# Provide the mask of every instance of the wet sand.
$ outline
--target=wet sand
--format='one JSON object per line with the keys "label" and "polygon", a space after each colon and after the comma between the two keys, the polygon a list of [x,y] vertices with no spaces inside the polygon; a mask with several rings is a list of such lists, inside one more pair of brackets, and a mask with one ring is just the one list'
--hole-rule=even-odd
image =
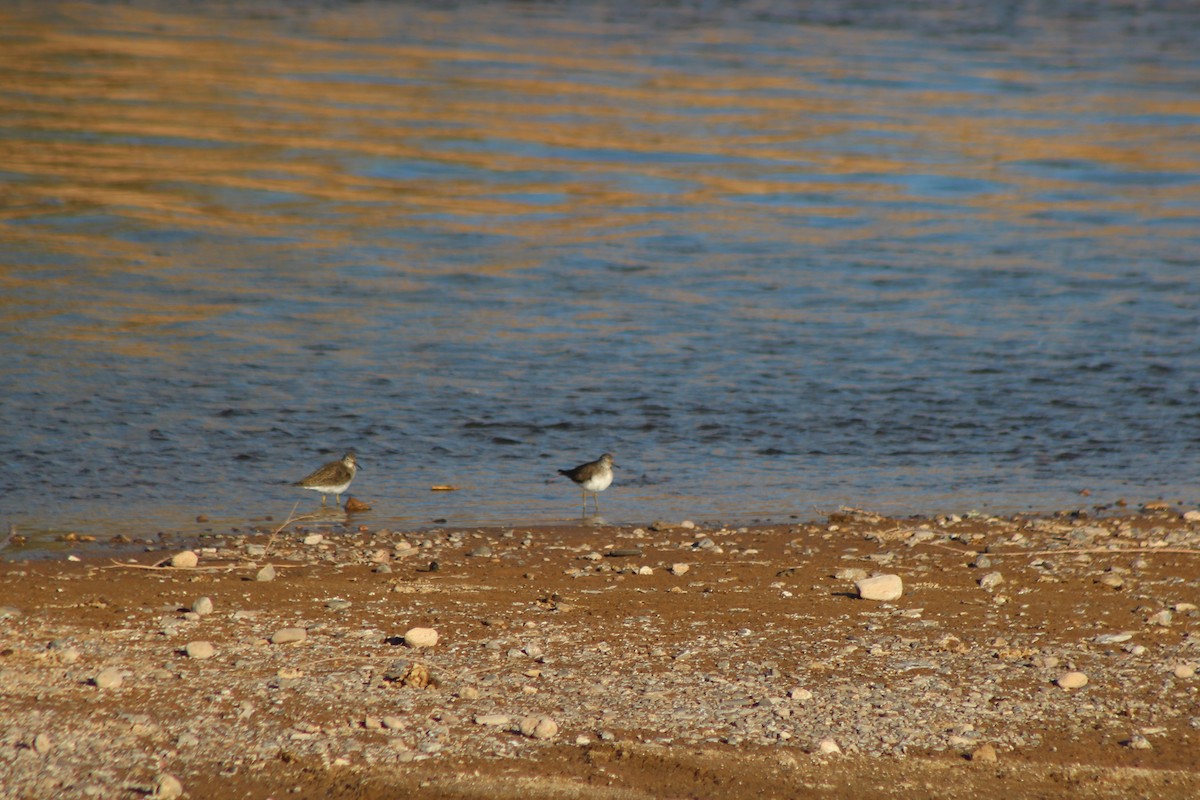
{"label": "wet sand", "polygon": [[[385,532],[357,523],[343,533],[302,520],[272,535],[217,535],[193,543],[196,567],[169,565],[181,544],[164,542],[108,554],[81,544],[74,557],[0,563],[0,783],[10,797],[170,797],[177,779],[187,797],[473,798],[848,797],[1200,797],[1200,522],[1175,507],[1125,512],[899,520],[850,510],[804,524],[724,529],[665,524]],[[899,575],[904,594],[890,603],[861,599],[855,579],[876,573]],[[404,635],[415,627],[437,631],[435,647],[411,647]],[[1063,689],[1068,673],[1084,673],[1086,686]],[[274,580],[256,579],[269,563]]]}

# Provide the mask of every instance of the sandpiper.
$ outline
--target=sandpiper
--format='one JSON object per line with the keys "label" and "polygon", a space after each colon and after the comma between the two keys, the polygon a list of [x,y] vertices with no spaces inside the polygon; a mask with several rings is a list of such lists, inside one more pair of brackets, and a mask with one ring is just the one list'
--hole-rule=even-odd
{"label": "sandpiper", "polygon": [[341,459],[329,462],[293,485],[320,492],[322,493],[322,507],[325,507],[328,494],[335,494],[337,505],[341,505],[340,494],[348,489],[358,470],[358,466],[355,454],[350,450],[344,454]]}
{"label": "sandpiper", "polygon": [[599,515],[598,498],[598,493],[608,488],[613,480],[613,454],[605,453],[598,460],[586,463],[567,470],[559,470],[560,474],[567,476],[582,489],[583,512],[586,517],[586,499],[588,491],[592,493],[595,504],[597,517]]}

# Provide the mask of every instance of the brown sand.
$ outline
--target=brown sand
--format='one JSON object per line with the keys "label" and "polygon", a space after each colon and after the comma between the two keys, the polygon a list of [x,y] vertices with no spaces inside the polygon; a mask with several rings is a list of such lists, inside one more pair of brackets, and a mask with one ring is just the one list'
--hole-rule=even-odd
{"label": "brown sand", "polygon": [[[176,776],[189,797],[471,798],[846,797],[1017,798],[1200,798],[1200,630],[1200,524],[1164,508],[1121,516],[896,520],[850,511],[815,524],[708,530],[669,525],[404,532],[290,527],[275,537],[220,536],[198,542],[199,567],[136,569],[129,556],[0,563],[0,796],[22,798],[171,796],[162,776]],[[890,604],[857,598],[852,569],[901,575],[905,594]],[[410,649],[402,638],[413,627],[434,628],[440,639],[432,649]],[[1071,670],[1087,674],[1087,686],[1068,691],[1054,681]],[[181,547],[136,553],[136,563],[152,566]],[[99,689],[94,679],[108,667],[122,674],[121,686]],[[306,630],[301,643],[270,643],[286,627]],[[211,659],[187,655],[194,642],[212,644]],[[201,595],[212,599],[212,614],[188,612]],[[267,562],[277,567],[274,581],[254,580]]]}

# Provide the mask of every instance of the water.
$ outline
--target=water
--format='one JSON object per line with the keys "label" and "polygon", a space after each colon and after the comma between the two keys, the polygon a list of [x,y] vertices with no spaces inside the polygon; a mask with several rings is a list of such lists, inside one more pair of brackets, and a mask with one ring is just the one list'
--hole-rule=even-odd
{"label": "water", "polygon": [[600,507],[610,521],[804,519],[846,504],[899,513],[1046,510],[1125,498],[1196,501],[1200,461],[1200,16],[1191,3],[823,3],[763,2],[690,4],[467,2],[436,8],[408,2],[7,3],[0,14],[0,520],[45,541],[65,531],[110,535],[224,526],[311,509],[319,498],[285,485],[352,446],[365,467],[350,492],[373,504],[372,525],[529,524],[577,516],[579,495],[556,471],[613,450],[621,469]]}

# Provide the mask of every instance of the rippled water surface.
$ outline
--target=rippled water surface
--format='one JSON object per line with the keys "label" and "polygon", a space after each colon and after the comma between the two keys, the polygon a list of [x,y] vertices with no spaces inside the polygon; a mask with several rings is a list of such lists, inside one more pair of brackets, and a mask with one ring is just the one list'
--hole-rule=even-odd
{"label": "rippled water surface", "polygon": [[488,2],[5,3],[0,13],[0,520],[28,533],[188,530],[199,513],[220,527],[311,508],[319,498],[285,485],[350,447],[365,465],[351,493],[372,503],[371,525],[527,523],[577,516],[579,493],[555,471],[613,450],[621,469],[600,505],[611,521],[789,519],[849,504],[896,512],[1049,509],[1095,502],[1200,497],[1200,13],[1192,3],[788,3]]}

